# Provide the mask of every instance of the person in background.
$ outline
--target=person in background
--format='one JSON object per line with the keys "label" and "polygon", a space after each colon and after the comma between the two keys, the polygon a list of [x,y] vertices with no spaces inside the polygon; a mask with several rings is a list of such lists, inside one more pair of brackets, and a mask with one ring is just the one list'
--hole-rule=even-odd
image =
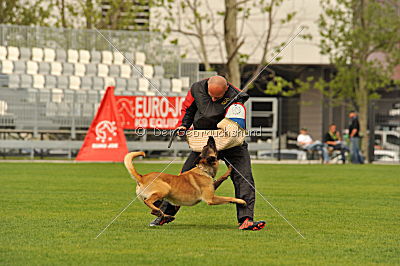
{"label": "person in background", "polygon": [[348,147],[345,144],[342,140],[340,134],[337,130],[337,128],[335,124],[331,124],[329,127],[329,131],[325,134],[324,139],[324,143],[333,148],[333,150],[339,150],[341,154],[341,159],[343,163],[344,164],[345,164],[346,158],[345,153],[349,151]]}
{"label": "person in background", "polygon": [[317,150],[322,152],[323,159],[325,164],[329,164],[329,156],[328,151],[326,145],[322,143],[319,141],[313,141],[306,128],[301,128],[300,133],[297,138],[297,145],[301,148],[303,149],[312,151]]}
{"label": "person in background", "polygon": [[357,112],[353,111],[350,111],[349,114],[350,121],[349,130],[350,143],[351,157],[351,162],[355,164],[362,164],[364,163],[364,159],[362,155],[361,156],[360,145],[360,129]]}

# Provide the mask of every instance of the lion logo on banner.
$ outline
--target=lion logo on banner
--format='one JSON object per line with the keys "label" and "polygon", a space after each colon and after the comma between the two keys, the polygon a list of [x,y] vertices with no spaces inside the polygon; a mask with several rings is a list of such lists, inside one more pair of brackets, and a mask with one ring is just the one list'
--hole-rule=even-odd
{"label": "lion logo on banner", "polygon": [[129,100],[125,98],[124,98],[117,100],[118,115],[120,119],[122,128],[130,125],[130,121],[127,121],[126,122],[124,113],[126,113],[128,117],[134,119],[135,117],[133,113],[134,113],[134,108],[133,101]]}
{"label": "lion logo on banner", "polygon": [[101,141],[103,143],[107,141],[111,141],[117,134],[117,131],[116,122],[114,121],[103,120],[96,125],[95,131],[96,135],[96,139],[97,141]]}

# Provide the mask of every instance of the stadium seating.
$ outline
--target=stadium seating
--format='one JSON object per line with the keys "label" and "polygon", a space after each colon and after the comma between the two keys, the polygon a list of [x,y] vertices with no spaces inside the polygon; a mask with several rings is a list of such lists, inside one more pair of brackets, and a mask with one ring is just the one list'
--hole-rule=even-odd
{"label": "stadium seating", "polygon": [[32,88],[32,84],[34,82],[32,82],[33,80],[31,75],[24,74],[20,76],[20,87],[23,88],[27,89]]}
{"label": "stadium seating", "polygon": [[101,62],[101,52],[97,51],[91,51],[90,54],[90,60],[91,58],[90,62],[96,64],[97,64]]}
{"label": "stadium seating", "polygon": [[119,77],[120,75],[120,66],[118,65],[111,65],[109,69],[109,75],[113,77]]}
{"label": "stadium seating", "polygon": [[182,81],[179,79],[172,79],[171,82],[171,88],[172,86],[171,91],[174,92],[182,92]]}
{"label": "stadium seating", "polygon": [[61,49],[57,49],[56,52],[56,61],[61,62],[66,62],[67,55],[65,50]]}
{"label": "stadium seating", "polygon": [[[116,86],[115,94],[126,95],[144,95],[151,96],[160,95],[157,90],[166,95],[182,96],[189,87],[189,78],[175,79],[166,78],[164,68],[160,65],[150,65],[146,60],[146,55],[140,51],[119,53],[118,52],[77,49],[55,49],[48,47],[32,47],[0,46],[0,90],[15,91],[22,103],[41,103],[39,113],[48,118],[55,117],[93,117],[107,86]],[[6,97],[0,97],[0,116],[12,112],[17,114],[19,108],[13,108],[11,102],[7,102]],[[42,124],[48,126],[47,122]]]}
{"label": "stadium seating", "polygon": [[123,64],[124,58],[124,57],[121,53],[117,52],[113,52],[113,62],[115,65],[119,65]]}
{"label": "stadium seating", "polygon": [[49,89],[56,88],[57,80],[55,76],[47,75],[45,77],[45,88]]}
{"label": "stadium seating", "polygon": [[115,86],[115,79],[112,77],[105,77],[104,80],[104,87]]}
{"label": "stadium seating", "polygon": [[39,70],[38,63],[34,61],[27,61],[26,64],[26,74],[34,75],[38,73],[38,68]]}
{"label": "stadium seating", "polygon": [[107,77],[109,72],[109,69],[107,65],[105,64],[98,64],[97,67],[97,76],[102,77]]}
{"label": "stadium seating", "polygon": [[0,60],[5,60],[7,57],[7,48],[3,46],[0,46]]}
{"label": "stadium seating", "polygon": [[32,61],[34,61],[39,62],[43,60],[43,50],[44,49],[35,47],[33,48],[32,49]]}
{"label": "stadium seating", "polygon": [[25,47],[21,47],[23,48],[20,48],[20,56],[19,60],[27,61],[31,59],[31,49]]}
{"label": "stadium seating", "polygon": [[162,78],[164,75],[164,68],[161,66],[155,66],[154,69],[154,77],[157,78]]}
{"label": "stadium seating", "polygon": [[5,74],[12,74],[14,69],[14,65],[12,61],[8,60],[2,60],[0,63],[0,73]]}
{"label": "stadium seating", "polygon": [[82,76],[81,83],[81,89],[83,89],[87,90],[92,89],[92,83],[93,85],[92,79],[91,77],[85,76],[83,78]]}
{"label": "stadium seating", "polygon": [[8,46],[7,49],[7,59],[13,61],[17,61],[19,58],[19,49],[16,47],[12,46]]}
{"label": "stadium seating", "polygon": [[132,79],[128,79],[127,82],[127,90],[133,91],[137,90],[138,86],[138,80],[134,78],[130,78]]}
{"label": "stadium seating", "polygon": [[95,90],[103,90],[104,88],[104,79],[101,77],[93,77],[93,84],[92,88]]}
{"label": "stadium seating", "polygon": [[110,65],[112,64],[113,56],[112,52],[108,51],[102,51],[101,56],[102,54],[102,61],[101,61],[103,64]]}
{"label": "stadium seating", "polygon": [[75,63],[74,66],[74,75],[82,77],[85,76],[86,69],[84,64],[82,63]]}
{"label": "stadium seating", "polygon": [[80,77],[76,76],[69,76],[69,89],[75,90],[79,90],[80,88],[80,86],[81,82]]}
{"label": "stadium seating", "polygon": [[47,62],[39,62],[39,66],[38,73],[44,75],[49,75],[50,73],[50,64]]}
{"label": "stadium seating", "polygon": [[68,49],[67,52],[67,62],[72,63],[78,63],[78,61],[79,55],[77,50],[72,49]]}
{"label": "stadium seating", "polygon": [[90,54],[88,50],[79,50],[79,62],[83,64],[88,64],[90,61]]}
{"label": "stadium seating", "polygon": [[86,75],[89,76],[93,76],[97,75],[97,65],[94,63],[89,63],[91,64],[87,64],[86,67]]}
{"label": "stadium seating", "polygon": [[46,48],[44,48],[44,61],[47,62],[51,62],[55,61],[55,58],[56,54],[54,49]]}
{"label": "stadium seating", "polygon": [[33,88],[42,89],[44,88],[45,80],[44,76],[42,75],[33,75],[33,82],[32,86]]}
{"label": "stadium seating", "polygon": [[145,65],[146,57],[144,53],[140,52],[136,52],[135,55],[134,63],[138,65],[143,66]]}
{"label": "stadium seating", "polygon": [[53,75],[57,76],[61,75],[62,71],[62,64],[59,62],[51,62],[50,68],[51,70],[50,69],[50,74]]}
{"label": "stadium seating", "polygon": [[138,81],[138,90],[140,91],[147,92],[149,89],[149,81],[147,79],[143,78],[139,78]]}
{"label": "stadium seating", "polygon": [[16,61],[15,63],[14,61],[14,66],[13,73],[18,74],[24,74],[26,71],[26,62],[24,61]]}
{"label": "stadium seating", "polygon": [[131,73],[132,71],[130,65],[125,64],[121,64],[123,65],[120,65],[120,77],[122,78],[129,79],[131,77]]}
{"label": "stadium seating", "polygon": [[63,68],[62,74],[65,75],[73,75],[74,73],[74,65],[71,63],[62,63],[62,70]]}
{"label": "stadium seating", "polygon": [[0,115],[5,115],[7,112],[7,106],[8,108],[7,102],[6,102],[2,100],[0,100]]}
{"label": "stadium seating", "polygon": [[153,77],[154,71],[153,67],[150,65],[144,65],[143,68],[143,74],[145,78],[150,79]]}

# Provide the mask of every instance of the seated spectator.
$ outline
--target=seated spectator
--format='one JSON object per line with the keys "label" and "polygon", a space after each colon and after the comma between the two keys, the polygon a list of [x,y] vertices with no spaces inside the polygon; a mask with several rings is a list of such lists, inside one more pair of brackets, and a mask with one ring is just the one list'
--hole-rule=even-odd
{"label": "seated spectator", "polygon": [[301,128],[300,133],[297,138],[297,144],[300,148],[311,151],[317,150],[322,152],[323,159],[325,164],[329,163],[329,156],[328,151],[326,145],[322,143],[319,141],[313,141],[306,128]]}
{"label": "seated spectator", "polygon": [[336,129],[336,125],[332,123],[329,127],[329,131],[325,134],[324,139],[324,143],[333,148],[333,150],[339,150],[341,154],[341,158],[343,162],[343,164],[345,164],[346,158],[345,153],[350,151],[349,150],[349,149],[346,145],[342,140],[340,134]]}

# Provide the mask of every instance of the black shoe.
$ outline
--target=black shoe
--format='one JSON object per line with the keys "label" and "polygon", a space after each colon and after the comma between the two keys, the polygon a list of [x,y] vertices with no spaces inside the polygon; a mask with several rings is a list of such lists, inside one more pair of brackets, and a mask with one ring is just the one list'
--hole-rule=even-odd
{"label": "black shoe", "polygon": [[264,228],[266,224],[266,222],[264,221],[253,221],[248,218],[241,224],[240,223],[239,229],[241,230],[245,230],[258,231]]}
{"label": "black shoe", "polygon": [[149,226],[161,226],[167,223],[169,223],[175,220],[175,216],[165,215],[163,216],[158,217],[149,224]]}

